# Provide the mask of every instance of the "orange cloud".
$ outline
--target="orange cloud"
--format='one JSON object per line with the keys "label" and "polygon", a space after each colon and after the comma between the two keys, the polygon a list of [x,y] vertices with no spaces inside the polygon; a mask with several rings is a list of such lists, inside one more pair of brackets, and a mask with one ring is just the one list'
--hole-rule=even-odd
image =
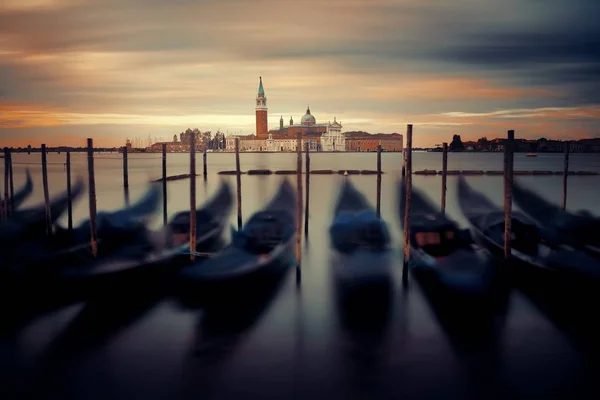
{"label": "orange cloud", "polygon": [[390,85],[371,86],[366,88],[366,95],[372,99],[387,100],[407,99],[462,100],[488,99],[493,100],[514,99],[526,97],[553,97],[560,94],[550,89],[502,87],[482,79],[468,78],[431,78],[414,76],[409,79],[405,78]]}
{"label": "orange cloud", "polygon": [[0,102],[0,106],[2,110],[0,114],[0,129],[15,129],[37,127],[48,127],[61,125],[63,121],[60,117],[61,111],[47,108],[34,104],[30,105],[20,104],[4,104]]}
{"label": "orange cloud", "polygon": [[554,119],[585,119],[589,118],[596,119],[600,119],[600,107],[596,106],[584,106],[580,107],[550,107],[519,109],[508,109],[485,112],[449,112],[438,114],[444,117],[457,118],[461,119],[469,118],[473,119],[482,118],[491,119],[489,118],[506,119],[535,118]]}

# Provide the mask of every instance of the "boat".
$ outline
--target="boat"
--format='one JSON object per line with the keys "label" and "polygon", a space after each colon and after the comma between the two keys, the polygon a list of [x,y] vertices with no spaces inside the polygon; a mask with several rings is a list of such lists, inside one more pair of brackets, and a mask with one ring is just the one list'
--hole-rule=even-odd
{"label": "boat", "polygon": [[578,248],[596,256],[600,256],[600,217],[594,215],[587,211],[580,211],[576,213],[567,212],[557,205],[551,203],[535,192],[524,187],[517,182],[513,183],[513,197],[517,205],[541,227],[547,230],[548,234],[553,236],[556,241],[560,241],[574,247]]}
{"label": "boat", "polygon": [[[46,259],[51,253],[54,239],[48,236],[46,212],[44,204],[26,209],[19,209],[10,215],[8,219],[0,223],[0,274],[4,275],[8,268],[18,271],[24,265]],[[53,224],[68,209],[68,194],[64,192],[55,198],[50,204],[51,217],[49,222]],[[74,186],[71,195],[71,201],[75,200],[82,194],[84,185],[82,180],[78,180]]]}
{"label": "boat", "polygon": [[[19,208],[26,199],[32,192],[33,188],[33,184],[30,171],[28,168],[26,171],[26,181],[22,188],[18,190],[14,194],[11,199],[10,206],[14,208],[13,212],[19,209]],[[7,206],[4,199],[0,199],[0,201],[2,204],[2,209]]]}
{"label": "boat", "polygon": [[[115,256],[123,257],[137,253],[140,245],[151,246],[147,238],[146,220],[157,208],[161,193],[156,184],[146,194],[139,202],[132,206],[124,209],[112,212],[101,212],[97,214],[98,257],[93,256],[90,243],[90,221],[86,220],[71,232],[55,223],[51,235],[41,234],[37,237],[30,236],[24,240],[14,240],[13,247],[7,255],[9,259],[3,265],[4,273],[8,274],[12,280],[31,282],[39,281],[45,279],[53,279],[61,275],[62,269],[75,268],[80,271],[85,270],[84,265],[92,265],[101,260]],[[75,188],[77,196],[81,191],[83,182]],[[62,205],[62,201],[67,199],[56,200],[57,207]]]}
{"label": "boat", "polygon": [[[420,278],[431,279],[446,291],[455,295],[464,295],[481,296],[489,293],[498,274],[486,253],[481,251],[480,247],[475,244],[467,230],[460,229],[457,223],[449,218],[430,202],[428,198],[417,189],[411,189],[410,242],[410,256],[408,264],[412,271]],[[399,184],[400,207],[399,212],[402,229],[405,221],[406,187],[403,179]]]}
{"label": "boat", "polygon": [[[332,250],[331,255],[332,273],[334,288],[339,304],[343,311],[349,309],[356,311],[368,304],[375,302],[385,310],[392,294],[393,278],[391,267],[392,261],[392,256],[389,250],[391,241],[389,232],[386,222],[376,216],[375,211],[362,193],[357,190],[349,180],[345,180],[341,188],[335,208],[333,220],[329,230],[330,241]],[[371,313],[373,308],[367,307]]]}
{"label": "boat", "polygon": [[[99,253],[111,253],[116,250],[124,249],[141,241],[149,241],[144,235],[147,230],[147,225],[161,203],[162,193],[159,184],[151,184],[145,194],[134,204],[115,211],[101,211],[97,213],[95,219]],[[78,248],[89,245],[90,241],[91,224],[90,219],[86,219],[70,233],[66,227],[55,224],[53,238],[53,246],[65,253],[69,253],[71,248]]]}
{"label": "boat", "polygon": [[[528,283],[535,285],[547,284],[556,288],[569,286],[577,290],[578,286],[583,288],[589,284],[596,285],[600,280],[600,264],[598,260],[585,253],[555,240],[544,230],[539,228],[534,222],[521,212],[511,212],[511,253],[509,262],[506,266],[510,268],[513,277],[525,278]],[[493,203],[482,194],[471,188],[461,175],[458,180],[458,189],[459,205],[463,213],[472,226],[477,241],[498,257],[503,257],[504,251],[504,211]]]}
{"label": "boat", "polygon": [[[28,304],[30,297],[44,298],[48,307],[34,307],[38,312],[46,309],[52,304],[61,305],[87,299],[107,291],[113,294],[122,289],[126,291],[134,284],[137,292],[165,287],[178,272],[183,260],[189,260],[189,240],[184,244],[180,242],[180,232],[186,219],[189,232],[189,212],[177,213],[165,228],[158,231],[150,231],[144,222],[156,209],[159,203],[156,196],[156,190],[153,186],[140,201],[130,207],[110,213],[100,213],[104,222],[98,225],[98,257],[93,256],[89,242],[89,232],[84,235],[89,226],[89,220],[79,226],[80,232],[57,243],[55,238],[41,242],[35,242],[27,244],[35,255],[2,270],[11,272],[0,283],[3,289],[0,294],[14,303]],[[219,244],[226,217],[232,207],[233,196],[229,185],[223,182],[214,196],[197,213],[197,249],[203,251]],[[66,235],[65,231],[54,236]],[[86,242],[78,243],[77,238]]]}
{"label": "boat", "polygon": [[[46,227],[47,222],[45,205],[42,204],[27,208],[20,208],[22,203],[32,190],[32,184],[29,177],[28,182],[15,196],[15,206],[16,210],[10,214],[8,219],[0,223],[0,246],[4,246],[11,242],[11,238],[30,239],[34,237],[47,236]],[[66,190],[50,201],[49,207],[50,211],[50,223],[53,224],[67,211],[69,200],[68,192]],[[83,181],[80,177],[72,187],[71,194],[71,202],[75,201],[82,194],[85,187]]]}
{"label": "boat", "polygon": [[232,240],[230,244],[214,256],[207,259],[200,259],[184,267],[180,273],[181,290],[185,293],[188,289],[195,294],[199,294],[209,296],[218,295],[228,296],[235,293],[236,289],[247,288],[250,283],[256,284],[256,290],[260,290],[260,282],[264,279],[277,274],[280,269],[289,267],[293,262],[293,252],[296,239],[296,210],[297,204],[296,193],[287,179],[284,179],[273,199],[260,211],[252,215],[241,230],[231,229]]}
{"label": "boat", "polygon": [[[155,208],[155,194],[153,190],[136,206],[119,212],[120,218],[125,218],[126,223],[118,227],[113,223],[105,223],[105,230],[99,230],[98,236],[100,241],[99,249],[105,252],[97,260],[92,256],[90,247],[86,246],[82,263],[72,263],[59,269],[60,277],[73,279],[80,278],[101,277],[112,278],[116,276],[122,276],[130,272],[133,276],[135,271],[155,271],[160,274],[166,265],[174,274],[185,260],[190,260],[189,242],[190,212],[185,210],[174,215],[163,230],[155,232],[148,231],[145,224],[135,226],[130,230],[125,226],[132,226],[131,221],[136,221],[139,225],[143,215]],[[220,242],[226,219],[233,205],[233,195],[229,184],[222,180],[220,187],[210,200],[200,209],[196,211],[196,250],[198,255],[214,249]],[[111,236],[116,233],[128,239],[128,244],[119,248],[118,242],[114,242]],[[108,214],[105,221],[114,221],[115,216]]]}

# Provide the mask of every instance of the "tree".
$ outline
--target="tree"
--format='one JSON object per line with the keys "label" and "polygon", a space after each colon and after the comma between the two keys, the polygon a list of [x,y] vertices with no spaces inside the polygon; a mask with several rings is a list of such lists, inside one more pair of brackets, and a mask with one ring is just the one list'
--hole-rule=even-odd
{"label": "tree", "polygon": [[224,142],[225,144],[224,139],[225,135],[221,132],[218,130],[215,134],[213,139],[211,140],[212,148],[215,149],[225,149]]}
{"label": "tree", "polygon": [[449,150],[452,151],[462,151],[464,148],[460,135],[453,135],[453,137],[452,141],[449,146]]}
{"label": "tree", "polygon": [[200,138],[202,145],[203,148],[210,148],[209,145],[210,145],[211,137],[211,131],[201,132],[201,138]]}
{"label": "tree", "polygon": [[489,150],[490,146],[490,143],[487,137],[483,137],[479,139],[478,139],[477,143],[481,149]]}

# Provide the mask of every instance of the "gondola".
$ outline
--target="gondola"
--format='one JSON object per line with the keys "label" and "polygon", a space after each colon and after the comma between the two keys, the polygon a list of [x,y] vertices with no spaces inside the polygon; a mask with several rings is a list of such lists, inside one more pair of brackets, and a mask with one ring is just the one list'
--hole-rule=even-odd
{"label": "gondola", "polygon": [[553,236],[557,240],[585,251],[595,256],[600,256],[600,218],[586,211],[581,211],[577,213],[571,213],[563,210],[558,206],[551,203],[533,191],[526,188],[515,182],[513,185],[513,197],[517,205],[537,223],[541,227],[547,230],[548,234]]}
{"label": "gondola", "polygon": [[[9,270],[18,271],[25,265],[38,262],[42,262],[50,257],[54,248],[54,239],[49,237],[47,231],[46,211],[44,205],[18,210],[0,225],[0,275],[5,276]],[[55,198],[50,204],[50,223],[54,223],[68,208],[68,197],[66,192]],[[73,187],[71,194],[72,201],[76,200],[83,192],[84,185],[82,180],[78,180]]]}
{"label": "gondola", "polygon": [[[154,212],[159,203],[160,191],[155,184],[137,204],[119,211],[98,213],[97,218],[98,248],[98,257],[93,257],[90,246],[90,223],[88,219],[70,232],[56,224],[53,228],[51,236],[45,234],[35,238],[29,237],[22,241],[16,240],[16,246],[10,253],[10,260],[4,265],[3,272],[12,280],[16,280],[28,284],[58,277],[64,269],[74,268],[82,271],[85,264],[97,262],[117,255],[122,257],[126,255],[137,254],[140,243],[149,246],[147,237],[146,218]],[[81,193],[83,182],[80,186],[76,185],[76,194]],[[62,203],[63,198],[55,201],[55,203]]]}
{"label": "gondola", "polygon": [[[22,204],[33,191],[33,184],[30,171],[28,168],[26,171],[26,181],[22,188],[18,190],[14,194],[10,200],[9,205],[13,213],[20,208]],[[6,207],[5,199],[0,199],[0,201],[2,204],[2,208]]]}
{"label": "gondola", "polygon": [[[410,257],[408,265],[417,276],[432,279],[447,291],[454,294],[463,295],[484,295],[489,293],[497,276],[496,269],[487,256],[473,241],[467,230],[459,228],[458,224],[439,211],[423,193],[413,187],[411,191],[410,238]],[[403,180],[399,183],[400,208],[399,213],[402,229],[405,221],[406,186]]]}
{"label": "gondola", "polygon": [[[152,290],[165,287],[176,274],[183,258],[189,260],[189,240],[182,244],[179,236],[184,220],[189,221],[189,212],[178,213],[165,228],[157,232],[152,232],[147,228],[145,220],[153,214],[160,202],[155,184],[136,205],[115,212],[99,213],[103,222],[98,225],[98,255],[94,258],[89,242],[89,221],[82,223],[76,230],[76,234],[61,238],[58,244],[55,237],[45,241],[34,242],[35,255],[3,269],[7,273],[0,282],[2,298],[10,299],[11,304],[18,303],[27,308],[42,311],[55,304],[65,304],[89,298],[108,291],[113,294],[122,290],[128,291],[135,285],[136,292],[142,289]],[[205,207],[197,211],[197,249],[204,251],[218,244],[225,224],[225,217],[232,207],[233,198],[229,184],[223,183],[217,192],[207,203]],[[55,236],[67,235],[65,228],[60,228]],[[36,305],[34,299],[44,299],[44,304]],[[181,259],[175,260],[179,254]]]}
{"label": "gondola", "polygon": [[[387,225],[382,219],[378,218],[374,210],[363,194],[359,192],[348,179],[342,185],[334,211],[334,218],[329,230],[332,253],[332,275],[335,293],[343,314],[350,309],[354,312],[368,304],[377,303],[384,317],[391,294],[393,276],[391,271],[392,257],[389,250],[391,240]],[[368,307],[370,314],[377,308]]]}
{"label": "gondola", "polygon": [[[27,208],[18,208],[14,213],[10,214],[8,219],[0,223],[0,247],[12,247],[12,240],[17,239],[21,243],[38,238],[47,236],[47,222],[45,204],[39,205]],[[56,196],[51,201],[49,206],[50,214],[50,224],[53,225],[67,210],[69,202],[68,192],[66,191]],[[82,194],[85,187],[83,181],[80,177],[72,187],[71,194],[71,202],[74,202]],[[27,196],[27,192],[31,190],[30,185],[26,184],[24,188],[19,192],[19,199],[18,203],[20,206],[22,202]]]}
{"label": "gondola", "polygon": [[219,295],[229,296],[250,287],[254,290],[259,290],[261,281],[277,275],[281,268],[288,268],[293,262],[293,253],[296,236],[296,210],[297,204],[296,193],[286,178],[281,184],[274,198],[266,205],[264,209],[252,215],[241,230],[236,231],[232,228],[232,243],[212,258],[198,260],[182,269],[180,275],[180,288],[184,298],[188,297],[190,291],[200,295],[204,298]]}
{"label": "gondola", "polygon": [[[178,212],[169,222],[165,228],[157,232],[153,232],[147,229],[142,217],[147,215],[156,208],[154,188],[138,205],[129,209],[129,213],[121,212],[116,220],[114,215],[107,215],[105,230],[99,230],[99,248],[106,253],[95,259],[91,254],[91,249],[87,245],[84,254],[78,253],[81,262],[73,261],[59,269],[59,274],[62,278],[79,279],[104,277],[108,279],[144,271],[155,271],[160,274],[164,269],[173,266],[173,274],[184,259],[189,261],[189,212]],[[223,180],[216,194],[208,201],[204,207],[196,211],[196,249],[200,252],[205,252],[214,248],[219,242],[225,226],[226,218],[232,207],[233,196],[229,185]],[[122,247],[109,236],[120,233],[128,243]],[[115,220],[123,224],[118,226],[109,222]],[[133,220],[138,225],[130,229]],[[173,261],[177,261],[175,265],[171,265]]]}
{"label": "gondola", "polygon": [[[513,276],[525,277],[529,282],[537,285],[545,283],[552,286],[556,284],[565,288],[567,284],[574,283],[573,288],[582,288],[590,284],[595,285],[600,282],[600,266],[599,261],[589,255],[570,246],[554,241],[552,237],[521,212],[512,212],[511,262],[507,266],[512,267]],[[485,196],[470,187],[462,176],[458,179],[458,190],[459,204],[462,211],[471,224],[478,242],[499,257],[503,257],[504,241],[504,211],[489,201]]]}
{"label": "gondola", "polygon": [[[221,243],[222,234],[227,223],[227,218],[233,206],[233,193],[229,184],[224,180],[222,180],[216,194],[200,209],[196,211],[196,252],[203,252],[212,250]],[[160,235],[156,236],[164,245],[164,249],[168,254],[189,258],[190,211],[181,211],[173,216],[169,222],[167,227]]]}

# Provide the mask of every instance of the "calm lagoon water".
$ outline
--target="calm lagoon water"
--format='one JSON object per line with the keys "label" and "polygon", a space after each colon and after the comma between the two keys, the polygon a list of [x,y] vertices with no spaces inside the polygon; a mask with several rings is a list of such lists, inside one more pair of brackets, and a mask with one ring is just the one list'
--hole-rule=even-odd
{"label": "calm lagoon water", "polygon": [[[592,314],[576,329],[517,290],[511,292],[506,313],[495,318],[487,331],[453,331],[430,303],[417,282],[410,278],[408,289],[401,286],[402,237],[397,210],[396,183],[400,175],[401,153],[383,153],[381,214],[391,228],[398,260],[394,304],[384,334],[363,336],[340,326],[330,278],[328,229],[339,183],[350,178],[374,205],[376,200],[376,176],[311,176],[309,239],[303,240],[302,279],[298,286],[293,269],[285,278],[281,288],[250,317],[232,313],[227,318],[239,324],[227,334],[211,334],[206,326],[212,317],[207,311],[182,309],[172,298],[160,298],[137,305],[123,315],[123,305],[133,303],[138,289],[132,288],[126,299],[112,299],[109,293],[101,304],[78,304],[41,316],[0,341],[0,398],[18,398],[28,395],[47,398],[241,398],[326,397],[363,398],[368,392],[383,398],[461,397],[486,398],[528,395],[576,398],[595,390],[594,377],[598,370],[597,348],[587,334],[596,323]],[[121,154],[95,154],[97,210],[114,210],[124,206]],[[281,176],[242,176],[242,212],[244,220],[264,205],[276,191]],[[129,154],[130,199],[134,202],[146,189],[149,181],[161,177],[161,154]],[[569,176],[568,210],[586,209],[600,215],[600,177]],[[311,169],[376,169],[376,153],[311,154]],[[197,179],[197,207],[216,190],[220,179],[227,179],[235,188],[235,177],[218,176],[217,171],[235,169],[234,154],[208,154],[208,180]],[[42,203],[40,154],[17,154],[13,156],[16,188],[24,182],[25,167],[32,171],[35,189],[26,206]],[[448,169],[502,170],[502,153],[450,154]],[[296,154],[241,154],[241,169],[295,169]],[[516,178],[555,202],[562,201],[562,177],[526,176]],[[535,159],[515,154],[515,169],[563,170],[562,154],[540,154]],[[49,191],[51,196],[66,189],[64,154],[48,154]],[[189,209],[189,181],[168,182],[168,213]],[[501,206],[502,202],[502,176],[474,176],[467,179]],[[440,176],[413,176],[413,184],[439,203],[441,186]],[[570,170],[600,171],[600,156],[588,154],[571,154]],[[413,153],[413,170],[441,169],[441,153]],[[168,175],[189,173],[189,154],[168,154]],[[447,213],[466,227],[456,202],[455,177],[449,176]],[[72,172],[87,180],[87,160],[84,154],[72,154]],[[87,193],[74,204],[75,225],[89,216]],[[153,226],[158,229],[162,223],[162,210],[157,210]],[[197,155],[197,173],[202,173],[202,154]],[[232,227],[237,221],[234,207],[229,218]],[[82,345],[81,337],[92,337]]]}

